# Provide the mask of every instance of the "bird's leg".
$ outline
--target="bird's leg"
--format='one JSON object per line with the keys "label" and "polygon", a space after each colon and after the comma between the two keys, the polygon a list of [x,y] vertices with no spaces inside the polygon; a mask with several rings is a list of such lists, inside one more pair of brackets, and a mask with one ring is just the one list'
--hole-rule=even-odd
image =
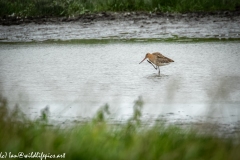
{"label": "bird's leg", "polygon": [[155,69],[157,70],[157,66],[156,68],[151,61],[147,60],[154,68]]}
{"label": "bird's leg", "polygon": [[159,77],[160,75],[160,67],[158,65],[159,73]]}

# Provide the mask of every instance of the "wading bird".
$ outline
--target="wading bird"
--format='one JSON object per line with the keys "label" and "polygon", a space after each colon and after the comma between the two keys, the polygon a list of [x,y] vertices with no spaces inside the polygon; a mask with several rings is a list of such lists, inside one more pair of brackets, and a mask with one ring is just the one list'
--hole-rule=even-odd
{"label": "wading bird", "polygon": [[158,74],[160,75],[160,68],[158,67],[170,64],[171,62],[175,62],[173,60],[169,58],[164,56],[161,53],[157,52],[153,52],[155,53],[150,54],[152,53],[147,53],[145,57],[139,64],[141,64],[144,60],[148,58],[147,62],[148,61],[157,71],[157,69],[159,70]]}

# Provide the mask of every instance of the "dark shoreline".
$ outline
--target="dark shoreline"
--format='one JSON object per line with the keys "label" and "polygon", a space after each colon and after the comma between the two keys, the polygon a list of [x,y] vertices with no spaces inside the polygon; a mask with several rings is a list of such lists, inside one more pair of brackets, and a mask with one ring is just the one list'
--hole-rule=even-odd
{"label": "dark shoreline", "polygon": [[232,19],[236,17],[240,16],[240,11],[220,11],[218,12],[204,12],[182,13],[164,13],[158,12],[154,13],[144,12],[105,12],[89,14],[85,14],[73,17],[48,17],[44,16],[38,17],[23,17],[25,18],[14,16],[4,16],[0,17],[0,25],[10,26],[11,25],[17,25],[33,23],[38,24],[54,23],[69,22],[81,22],[85,23],[101,21],[124,20],[132,20],[136,21],[144,19],[159,18],[163,17],[172,18],[202,18],[210,16],[219,17],[224,17]]}

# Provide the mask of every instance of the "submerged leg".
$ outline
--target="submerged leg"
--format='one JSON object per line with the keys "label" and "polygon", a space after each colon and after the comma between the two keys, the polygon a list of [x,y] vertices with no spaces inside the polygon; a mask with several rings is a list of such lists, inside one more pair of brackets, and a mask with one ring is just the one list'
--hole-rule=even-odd
{"label": "submerged leg", "polygon": [[151,61],[147,60],[153,67],[157,70],[157,66],[156,68]]}

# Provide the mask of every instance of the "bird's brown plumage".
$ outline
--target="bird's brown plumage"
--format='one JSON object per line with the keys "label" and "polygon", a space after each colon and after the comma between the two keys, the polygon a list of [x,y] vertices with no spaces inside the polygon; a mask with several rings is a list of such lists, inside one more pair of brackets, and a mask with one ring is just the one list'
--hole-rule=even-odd
{"label": "bird's brown plumage", "polygon": [[[175,62],[173,60],[169,58],[164,56],[160,53],[158,52],[153,52],[155,53],[150,54],[152,53],[147,53],[145,57],[139,64],[143,62],[144,60],[148,58],[149,60],[148,62],[152,64],[155,69],[159,68],[157,69],[159,69],[159,76],[160,74],[160,68],[158,67],[162,66],[170,64],[171,62]],[[156,66],[156,67],[153,65],[154,63]]]}
{"label": "bird's brown plumage", "polygon": [[159,52],[155,52],[151,54],[147,53],[149,54],[147,58],[149,58],[149,60],[157,66],[161,66],[171,63],[169,62],[174,62],[173,60],[167,57],[166,57],[160,53]]}

